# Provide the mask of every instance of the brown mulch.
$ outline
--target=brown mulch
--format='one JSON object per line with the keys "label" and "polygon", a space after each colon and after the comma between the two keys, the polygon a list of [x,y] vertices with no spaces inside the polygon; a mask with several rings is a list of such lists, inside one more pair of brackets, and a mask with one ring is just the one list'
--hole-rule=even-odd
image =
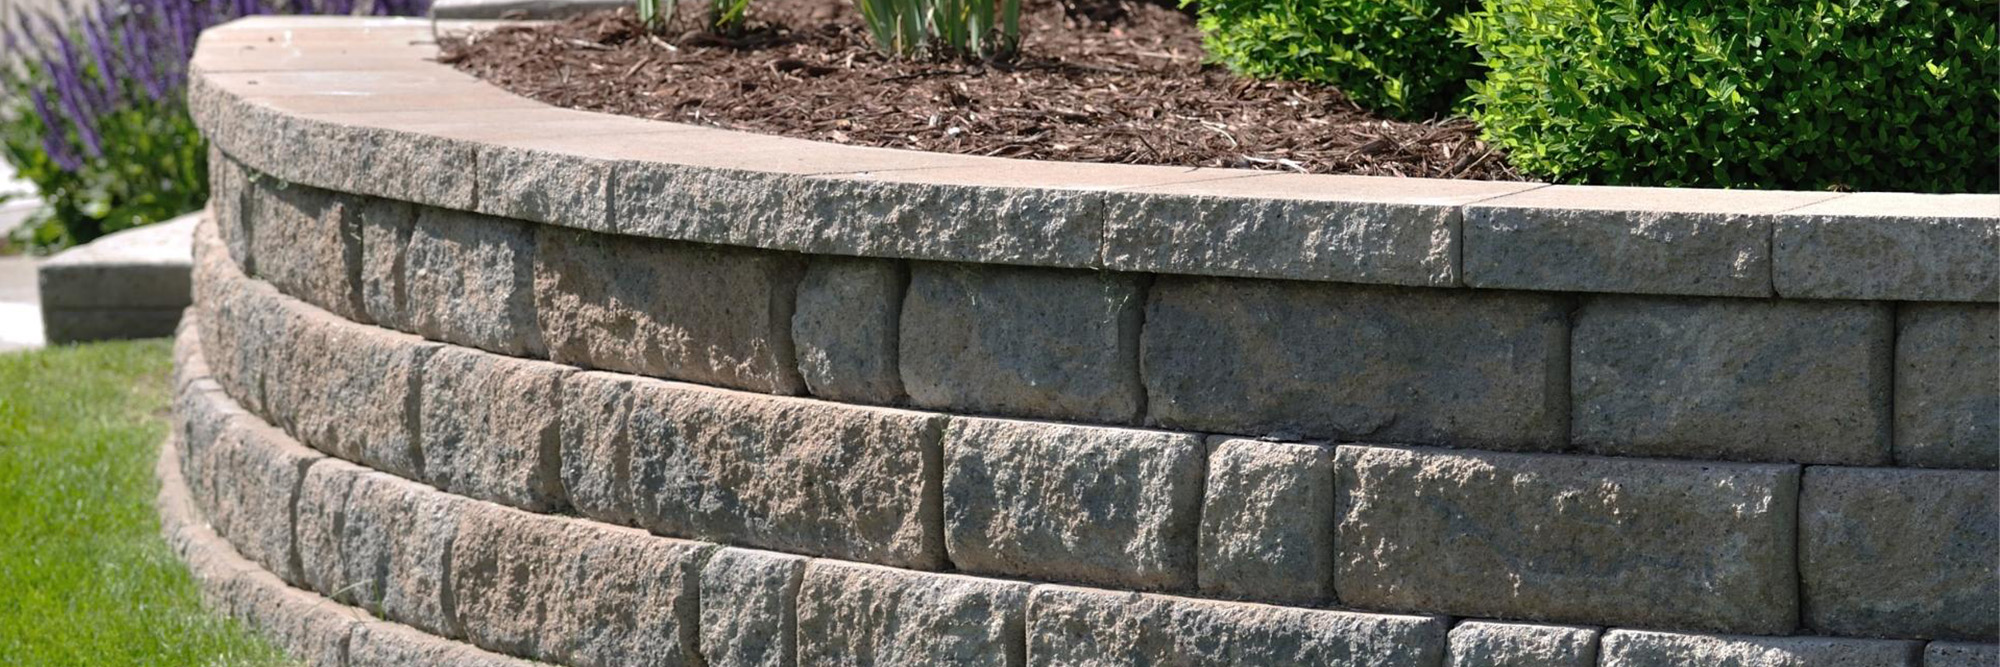
{"label": "brown mulch", "polygon": [[1248,80],[1204,62],[1199,33],[1187,15],[1166,7],[1128,0],[1030,0],[1022,13],[1023,55],[1010,64],[894,59],[876,53],[851,0],[752,0],[752,28],[734,40],[688,28],[704,10],[697,2],[681,6],[682,23],[661,36],[645,34],[629,9],[601,12],[558,23],[447,37],[441,60],[521,95],[558,106],[850,144],[1032,159],[1190,166],[1284,169],[1306,172],[1507,180],[1520,180],[1498,152],[1477,140],[1474,124],[1462,117],[1415,123],[1386,120],[1361,109],[1329,86]]}

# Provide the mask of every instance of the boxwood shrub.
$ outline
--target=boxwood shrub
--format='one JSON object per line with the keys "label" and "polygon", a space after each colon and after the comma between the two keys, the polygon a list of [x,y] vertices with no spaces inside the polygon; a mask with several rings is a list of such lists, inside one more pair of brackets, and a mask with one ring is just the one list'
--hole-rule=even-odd
{"label": "boxwood shrub", "polygon": [[2000,68],[1995,49],[2000,3],[1993,0],[1485,0],[1482,7],[1453,22],[1490,71],[1473,86],[1474,115],[1488,140],[1506,149],[1518,169],[1557,180],[1613,184],[1925,191],[1996,191],[2000,186],[2000,107],[1996,107]]}
{"label": "boxwood shrub", "polygon": [[1445,113],[1466,95],[1466,81],[1476,75],[1476,52],[1457,42],[1449,20],[1476,4],[1471,0],[1185,0],[1198,6],[1200,25],[1210,57],[1240,73],[1256,77],[1302,80],[1334,85],[1359,104],[1389,116],[1417,119]]}

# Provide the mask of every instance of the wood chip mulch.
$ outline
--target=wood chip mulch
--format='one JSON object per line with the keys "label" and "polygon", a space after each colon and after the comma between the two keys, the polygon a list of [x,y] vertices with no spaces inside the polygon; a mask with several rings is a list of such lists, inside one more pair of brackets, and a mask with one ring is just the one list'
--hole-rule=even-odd
{"label": "wood chip mulch", "polygon": [[[1031,0],[1024,9],[1022,56],[1010,63],[891,59],[875,52],[859,16],[849,0],[753,0],[751,29],[733,40],[677,25],[662,36],[644,32],[629,9],[600,12],[557,23],[447,36],[440,59],[520,95],[564,107],[858,145],[1032,159],[1289,170],[1303,172],[1521,181],[1498,151],[1478,141],[1475,125],[1463,118],[1403,123],[1374,116],[1325,85],[1247,80],[1205,62],[1199,33],[1189,16],[1169,8],[1130,0]],[[702,4],[687,3],[680,16],[699,17]]]}

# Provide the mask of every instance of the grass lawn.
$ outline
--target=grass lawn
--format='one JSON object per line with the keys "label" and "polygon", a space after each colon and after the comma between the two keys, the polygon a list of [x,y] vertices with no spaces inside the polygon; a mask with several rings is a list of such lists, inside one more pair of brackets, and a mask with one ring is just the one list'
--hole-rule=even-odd
{"label": "grass lawn", "polygon": [[205,612],[191,577],[159,535],[153,501],[158,487],[152,475],[158,445],[168,430],[170,342],[106,343],[0,355],[0,665],[283,665],[282,654],[234,622]]}

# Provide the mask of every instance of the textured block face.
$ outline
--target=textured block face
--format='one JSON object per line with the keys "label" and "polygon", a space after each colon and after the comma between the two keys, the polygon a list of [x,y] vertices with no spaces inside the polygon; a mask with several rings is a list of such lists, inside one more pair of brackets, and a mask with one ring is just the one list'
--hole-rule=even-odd
{"label": "textured block face", "polygon": [[1809,637],[1759,637],[1685,634],[1623,630],[1612,630],[1605,633],[1600,651],[1603,667],[1681,667],[1689,665],[1711,665],[1735,667],[1916,667],[1921,645],[1916,642]]}
{"label": "textured block face", "polygon": [[903,384],[913,403],[925,407],[956,411],[1115,423],[1135,422],[1143,403],[1137,364],[1143,286],[1140,275],[1010,267],[920,263],[911,266],[911,282],[901,317],[900,361]]}
{"label": "textured block face", "polygon": [[900,262],[820,256],[812,260],[799,287],[797,306],[792,322],[800,375],[813,396],[839,401],[881,404],[897,403],[904,394],[898,364],[899,321],[908,272]]}
{"label": "textured block face", "polygon": [[1536,206],[1475,205],[1466,209],[1464,226],[1466,283],[1483,288],[1758,297],[1771,295],[1770,216],[1571,209]]}
{"label": "textured block face", "polygon": [[1207,595],[1278,602],[1311,603],[1333,598],[1334,473],[1331,446],[1273,443],[1252,440],[1211,438],[1205,486],[1198,562],[1200,590]]}
{"label": "textured block face", "polygon": [[536,317],[533,276],[536,238],[533,224],[445,209],[425,208],[418,214],[405,255],[405,285],[410,314],[417,333],[425,337],[513,356],[545,357],[548,352]]}
{"label": "textured block face", "polygon": [[215,232],[215,224],[198,224],[194,241],[195,264],[192,277],[205,358],[217,381],[228,394],[253,412],[263,413],[262,389],[267,359],[279,338],[270,334],[281,329],[280,312],[275,306],[275,293],[270,286],[251,282],[229,258]]}
{"label": "textured block face", "polygon": [[[338,457],[411,479],[424,478],[415,424],[421,366],[439,345],[376,327],[355,325],[290,300],[277,306],[284,309],[283,328],[278,330],[264,387],[272,423],[296,435],[303,443]],[[270,330],[257,335],[272,336]]]}
{"label": "textured block face", "polygon": [[778,394],[794,394],[804,390],[794,358],[791,330],[797,287],[804,270],[801,258],[786,254],[622,237],[540,226],[535,269],[535,300],[552,360],[562,363]]}
{"label": "textured block face", "polygon": [[416,332],[409,301],[407,251],[412,237],[417,213],[415,207],[406,203],[378,200],[372,202],[371,214],[360,217],[361,266],[359,275],[362,307],[368,320],[382,326],[410,333]]}
{"label": "textured block face", "polygon": [[800,556],[732,548],[719,549],[701,570],[700,595],[700,646],[708,667],[791,667],[797,664],[797,622],[798,598],[808,559]]}
{"label": "textured block face", "polygon": [[1953,642],[1932,642],[1925,646],[1923,667],[2000,667],[2000,645]]}
{"label": "textured block face", "polygon": [[[1892,216],[1804,215],[1792,216],[1777,226],[1773,239],[1778,293],[1792,298],[1966,301],[1990,302],[2000,298],[2000,242],[2000,219],[1964,217],[1946,214],[1930,216],[1913,215],[1904,209]],[[1966,206],[1992,216],[1995,208],[1991,202]],[[1868,193],[1848,199],[1895,197],[1899,195]]]}
{"label": "textured block face", "polygon": [[1171,664],[1194,667],[1338,665],[1360,667],[1438,666],[1444,660],[1447,623],[1443,618],[1355,613],[1260,605],[1043,585],[1033,589],[1027,649],[1031,665],[1054,667],[1113,667],[1121,665]]}
{"label": "textured block face", "polygon": [[484,651],[456,641],[444,640],[404,626],[388,623],[364,623],[353,630],[348,651],[348,664],[360,666],[423,665],[430,667],[535,667],[534,663]]}
{"label": "textured block face", "polygon": [[[597,432],[629,443],[630,494],[639,524],[657,533],[850,560],[925,569],[943,566],[942,537],[937,529],[939,451],[945,418],[939,415],[786,398],[650,380],[634,380],[626,422]],[[579,451],[604,451],[605,445],[584,445]]]}
{"label": "textured block face", "polygon": [[1466,621],[1452,629],[1449,635],[1449,667],[1597,667],[1599,629],[1589,627]]}
{"label": "textured block face", "polygon": [[215,500],[208,516],[218,532],[247,558],[292,584],[303,580],[294,545],[291,511],[298,487],[308,468],[325,457],[299,446],[283,433],[250,419],[234,420],[222,433],[212,452],[216,469]]}
{"label": "textured block face", "polygon": [[289,295],[350,320],[366,320],[361,303],[360,276],[362,263],[360,218],[368,204],[362,197],[265,180],[250,189],[245,213],[251,226],[252,255],[260,259],[254,274]]}
{"label": "textured block face", "polygon": [[1029,584],[952,575],[924,573],[821,560],[808,564],[798,599],[799,665],[858,667],[905,665],[948,665],[1016,667],[1026,664],[1021,639],[1025,622]]}
{"label": "textured block face", "polygon": [[1454,286],[1458,283],[1459,210],[1451,205],[1271,198],[1176,196],[1113,193],[1107,196],[1105,263],[1115,269],[1164,273],[1216,275],[1256,275],[1345,282],[1423,286]]}
{"label": "textured block face", "polygon": [[1806,624],[1827,634],[1995,641],[2000,635],[2000,574],[1994,567],[1995,554],[2000,552],[2000,473],[1985,471],[1932,471],[1905,469],[1808,467],[1801,492],[1801,561]]}
{"label": "textured block face", "polygon": [[346,665],[350,632],[367,617],[333,605],[323,597],[291,587],[267,571],[246,571],[235,576],[227,598],[232,614],[290,655],[310,665]]}
{"label": "textured block face", "polygon": [[1991,304],[1900,304],[1896,342],[1894,459],[1900,466],[1992,469],[2000,466],[2000,308]]}
{"label": "textured block face", "polygon": [[379,589],[367,587],[367,582],[350,581],[345,564],[345,539],[348,500],[356,479],[369,473],[367,469],[331,457],[312,466],[301,482],[293,523],[296,543],[301,565],[301,583],[304,588],[321,592],[329,598],[352,605]]}
{"label": "textured block face", "polygon": [[631,421],[632,385],[637,379],[627,376],[595,372],[573,374],[560,384],[562,412],[560,418],[560,474],[568,503],[582,515],[600,521],[623,525],[635,525],[630,466],[632,431]]}
{"label": "textured block face", "polygon": [[962,571],[1154,590],[1177,590],[1193,588],[1205,447],[1197,436],[1154,431],[954,417],[945,437],[944,525],[950,561]]}
{"label": "textured block face", "polygon": [[431,484],[450,492],[541,513],[564,507],[559,458],[560,382],[574,369],[545,362],[515,359],[459,348],[445,348],[430,357],[422,374],[423,390],[420,422],[425,472]]}
{"label": "textured block face", "polygon": [[609,181],[605,164],[601,161],[559,160],[549,154],[537,151],[492,148],[479,151],[476,171],[478,187],[478,212],[497,216],[602,231],[609,231],[607,213]]}
{"label": "textured block face", "polygon": [[1165,427],[1294,438],[1370,439],[1504,449],[1554,450],[1564,447],[1568,400],[1566,307],[1563,298],[1542,295],[1385,288],[1286,282],[1161,277],[1153,286],[1147,312],[1143,353],[1150,420]]}
{"label": "textured block face", "polygon": [[447,592],[455,534],[469,502],[390,475],[371,473],[358,476],[350,487],[343,515],[340,558],[347,589],[353,590],[351,603],[391,619],[438,635],[454,637],[464,636]]}
{"label": "textured block face", "polygon": [[1586,452],[1628,456],[1878,465],[1888,461],[1891,332],[1892,322],[1888,305],[1867,303],[1603,297],[1588,299],[1577,316],[1573,345],[1574,442]]}
{"label": "textured block face", "polygon": [[1794,539],[1798,468],[1787,465],[1729,464],[1356,446],[1341,446],[1337,455],[1338,507],[1336,585],[1341,602],[1371,608],[1412,610],[1459,615],[1702,629],[1761,634],[1790,633],[1798,620]]}
{"label": "textured block face", "polygon": [[232,421],[246,418],[247,414],[210,379],[195,380],[181,390],[174,411],[178,441],[179,468],[187,486],[189,497],[206,512],[212,513],[218,476],[214,451],[221,435]]}
{"label": "textured block face", "polygon": [[209,205],[210,217],[229,256],[238,267],[251,267],[251,230],[245,216],[246,203],[251,185],[250,174],[239,164],[211,144],[208,157],[211,196]]}

